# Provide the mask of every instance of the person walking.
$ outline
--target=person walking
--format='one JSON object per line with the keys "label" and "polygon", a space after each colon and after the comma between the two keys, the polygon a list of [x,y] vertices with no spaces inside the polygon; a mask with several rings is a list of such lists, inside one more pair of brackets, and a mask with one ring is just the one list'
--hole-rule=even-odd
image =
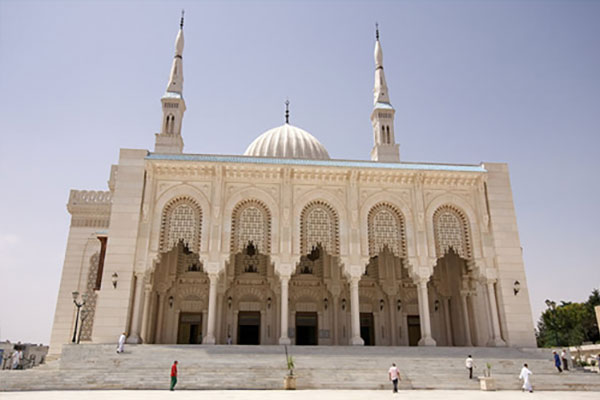
{"label": "person walking", "polygon": [[120,336],[118,340],[118,341],[117,353],[122,353],[124,350],[124,346],[126,339],[126,332],[123,332]]}
{"label": "person walking", "polygon": [[530,377],[533,373],[528,369],[528,365],[526,362],[523,366],[523,367],[519,376],[519,379],[523,380],[522,392],[526,390],[533,394],[533,389],[530,381]]}
{"label": "person walking", "polygon": [[398,383],[400,379],[400,374],[398,369],[395,363],[392,363],[392,365],[388,371],[388,376],[393,385],[393,393],[398,393]]}
{"label": "person walking", "polygon": [[12,355],[11,362],[12,360],[12,369],[15,370],[19,368],[23,355],[21,350],[16,348]]}
{"label": "person walking", "polygon": [[473,379],[473,371],[474,363],[473,359],[471,355],[468,355],[468,356],[465,361],[465,365],[466,367],[469,371],[469,379]]}
{"label": "person walking", "polygon": [[178,372],[177,368],[178,362],[179,361],[175,360],[171,368],[171,372],[170,376],[171,378],[170,391],[174,391],[175,386],[177,383],[177,376]]}
{"label": "person walking", "polygon": [[569,369],[568,358],[568,354],[566,351],[566,349],[563,349],[560,356],[562,361],[562,367],[564,371],[568,371]]}
{"label": "person walking", "polygon": [[557,352],[555,351],[553,351],[553,355],[555,367],[556,367],[559,373],[562,373],[561,365],[561,361],[559,356]]}

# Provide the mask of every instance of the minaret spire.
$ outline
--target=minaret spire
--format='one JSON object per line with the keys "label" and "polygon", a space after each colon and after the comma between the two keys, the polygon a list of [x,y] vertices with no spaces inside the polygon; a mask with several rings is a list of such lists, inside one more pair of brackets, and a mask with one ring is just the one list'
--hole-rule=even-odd
{"label": "minaret spire", "polygon": [[183,67],[182,60],[184,45],[184,36],[183,32],[184,18],[184,10],[182,10],[178,33],[175,42],[175,51],[168,83],[165,93],[161,99],[163,114],[162,124],[160,133],[156,135],[155,152],[162,153],[181,154],[183,149],[183,140],[181,136],[181,131],[183,115],[186,109],[185,102],[183,98]]}
{"label": "minaret spire", "polygon": [[289,124],[289,105],[290,103],[288,99],[286,99],[285,103],[284,103],[286,107],[285,116],[285,123],[288,124]]}
{"label": "minaret spire", "polygon": [[383,55],[378,24],[376,22],[376,38],[374,54],[375,67],[374,100],[374,108],[371,116],[374,138],[374,146],[371,152],[371,159],[374,161],[399,162],[399,145],[395,143],[394,126],[394,117],[395,111],[390,102],[383,66]]}

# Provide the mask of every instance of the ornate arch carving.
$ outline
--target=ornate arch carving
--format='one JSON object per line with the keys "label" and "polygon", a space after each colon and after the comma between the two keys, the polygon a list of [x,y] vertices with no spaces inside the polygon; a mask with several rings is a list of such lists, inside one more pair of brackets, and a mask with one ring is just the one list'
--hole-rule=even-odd
{"label": "ornate arch carving", "polygon": [[163,208],[161,222],[161,231],[159,248],[161,252],[166,252],[173,248],[181,239],[192,252],[200,253],[202,221],[202,211],[200,206],[196,200],[189,196],[181,196],[172,200]]}
{"label": "ornate arch carving", "polygon": [[451,248],[462,258],[468,260],[473,260],[470,225],[465,213],[460,209],[453,205],[447,204],[437,208],[433,215],[434,238],[435,242],[436,257],[441,259]]}
{"label": "ornate arch carving", "polygon": [[260,302],[265,302],[268,292],[263,289],[258,287],[244,286],[236,286],[231,292],[235,299],[238,301],[258,300]]}
{"label": "ornate arch carving", "polygon": [[319,244],[330,254],[335,255],[339,255],[339,224],[337,212],[327,203],[323,201],[317,200],[309,203],[303,208],[300,217],[300,250],[302,254],[307,254],[311,249]]}
{"label": "ornate arch carving", "polygon": [[394,255],[403,258],[407,256],[406,246],[406,235],[404,217],[400,211],[394,206],[386,202],[381,202],[372,207],[367,217],[368,225],[369,255],[372,257],[376,255],[386,246]]}
{"label": "ornate arch carving", "polygon": [[270,254],[271,246],[271,214],[269,209],[262,201],[255,199],[248,199],[240,202],[236,205],[232,213],[230,249],[231,253],[238,253],[246,247],[249,241],[252,241],[260,254]]}

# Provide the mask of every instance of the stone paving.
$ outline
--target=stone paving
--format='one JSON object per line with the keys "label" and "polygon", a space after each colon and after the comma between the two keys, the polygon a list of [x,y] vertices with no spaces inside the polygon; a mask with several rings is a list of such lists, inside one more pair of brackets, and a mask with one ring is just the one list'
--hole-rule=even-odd
{"label": "stone paving", "polygon": [[592,399],[597,400],[600,396],[599,392],[578,392],[542,391],[531,394],[514,391],[482,392],[478,391],[440,390],[421,390],[401,391],[395,396],[391,391],[355,390],[315,390],[281,391],[274,390],[264,391],[260,390],[202,391],[146,391],[142,390],[128,391],[115,391],[49,391],[27,392],[5,392],[0,394],[1,400],[20,400],[24,399],[41,400],[97,400],[101,399],[122,400],[157,400],[161,399],[194,400],[202,399],[219,400],[287,400],[302,400],[306,399],[315,400],[377,400],[381,399],[442,400],[467,400],[474,399],[497,400],[514,400],[524,399],[561,400],[565,399],[574,400],[583,400]]}

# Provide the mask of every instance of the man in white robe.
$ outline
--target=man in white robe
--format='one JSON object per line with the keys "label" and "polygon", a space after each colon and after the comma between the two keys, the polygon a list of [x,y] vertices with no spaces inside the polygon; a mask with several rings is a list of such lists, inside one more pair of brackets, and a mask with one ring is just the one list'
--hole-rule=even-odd
{"label": "man in white robe", "polygon": [[118,353],[122,353],[124,350],[124,346],[126,339],[126,334],[124,331],[120,336],[118,342],[117,354]]}
{"label": "man in white robe", "polygon": [[22,351],[20,350],[15,350],[12,355],[12,369],[14,370],[18,368],[22,359]]}
{"label": "man in white robe", "polygon": [[530,381],[530,377],[533,373],[528,369],[528,365],[525,363],[523,367],[519,376],[519,379],[523,380],[523,384],[522,389],[523,391],[528,390],[531,394],[533,391],[533,389]]}

